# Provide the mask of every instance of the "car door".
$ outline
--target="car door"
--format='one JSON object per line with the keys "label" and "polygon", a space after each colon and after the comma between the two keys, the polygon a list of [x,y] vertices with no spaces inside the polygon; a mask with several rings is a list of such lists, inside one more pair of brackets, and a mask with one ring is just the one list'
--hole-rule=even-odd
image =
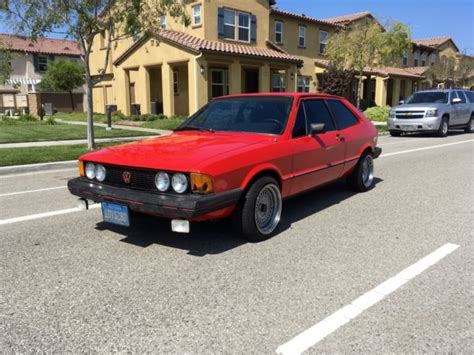
{"label": "car door", "polygon": [[462,120],[461,115],[461,108],[459,107],[460,103],[453,103],[453,100],[458,97],[457,93],[455,91],[451,91],[450,94],[450,101],[449,99],[450,107],[450,126],[454,126],[460,124],[461,120]]}
{"label": "car door", "polygon": [[[340,135],[336,125],[330,113],[326,103],[323,99],[303,99],[300,103],[292,134],[291,146],[293,159],[293,179],[291,189],[291,194],[295,194],[315,187],[339,178],[342,174],[345,152],[345,145],[344,141],[340,139]],[[324,123],[325,127],[325,133],[310,135],[312,123]]]}
{"label": "car door", "polygon": [[458,90],[456,93],[459,99],[461,99],[461,102],[457,104],[456,105],[457,108],[459,113],[458,121],[457,125],[458,124],[466,125],[470,118],[470,107],[465,95],[463,91]]}

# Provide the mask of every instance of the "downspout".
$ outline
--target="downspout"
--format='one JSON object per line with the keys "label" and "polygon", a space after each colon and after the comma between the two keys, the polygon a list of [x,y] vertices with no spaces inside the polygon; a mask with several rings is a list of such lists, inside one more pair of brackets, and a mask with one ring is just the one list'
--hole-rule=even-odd
{"label": "downspout", "polygon": [[199,108],[198,101],[198,83],[197,85],[198,77],[198,70],[200,75],[200,67],[198,64],[198,60],[203,56],[203,52],[200,53],[200,54],[194,57],[195,63],[194,79],[195,93],[195,112],[197,112]]}

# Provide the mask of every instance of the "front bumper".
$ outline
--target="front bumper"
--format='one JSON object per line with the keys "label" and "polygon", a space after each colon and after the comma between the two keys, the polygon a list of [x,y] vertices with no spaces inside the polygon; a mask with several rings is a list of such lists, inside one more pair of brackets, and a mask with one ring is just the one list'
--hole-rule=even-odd
{"label": "front bumper", "polygon": [[83,177],[78,177],[68,181],[68,188],[71,193],[79,197],[97,202],[113,202],[128,206],[133,211],[161,216],[161,217],[172,218],[192,219],[228,207],[236,205],[242,195],[242,190],[236,189],[220,193],[216,193],[207,195],[189,194],[185,195],[163,194],[137,190],[107,185],[89,180]]}
{"label": "front bumper", "polygon": [[389,118],[387,123],[389,131],[412,132],[430,132],[438,130],[441,122],[441,117],[426,117],[419,119],[407,119],[393,118]]}

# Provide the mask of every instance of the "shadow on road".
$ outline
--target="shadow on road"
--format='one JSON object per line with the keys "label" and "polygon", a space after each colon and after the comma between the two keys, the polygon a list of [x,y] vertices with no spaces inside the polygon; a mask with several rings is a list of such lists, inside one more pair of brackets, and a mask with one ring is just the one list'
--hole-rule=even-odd
{"label": "shadow on road", "polygon": [[[186,250],[189,255],[203,257],[201,256],[220,254],[238,247],[247,242],[233,230],[229,220],[222,220],[214,222],[204,222],[191,224],[192,230],[190,234],[178,234],[170,231],[170,221],[144,215],[132,215],[132,224],[129,228],[101,222],[96,225],[96,231],[108,230],[125,237],[120,241],[145,248],[153,244],[159,244],[164,246]],[[348,189],[344,181],[339,181],[308,193],[286,200],[284,204],[282,219],[278,228],[277,234],[289,229],[293,223],[339,203],[357,194]],[[376,185],[384,180],[375,178]]]}
{"label": "shadow on road", "polygon": [[[406,138],[417,138],[421,137],[428,138],[438,138],[442,139],[446,137],[440,137],[435,134],[437,133],[426,133],[408,132],[402,134],[401,137]],[[448,138],[450,136],[457,136],[465,134],[464,130],[449,130],[448,134]]]}

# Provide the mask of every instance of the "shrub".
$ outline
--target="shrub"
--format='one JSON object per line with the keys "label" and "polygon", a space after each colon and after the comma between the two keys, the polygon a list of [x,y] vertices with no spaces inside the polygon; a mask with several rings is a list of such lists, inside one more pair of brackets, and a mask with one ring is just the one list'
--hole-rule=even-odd
{"label": "shrub", "polygon": [[51,116],[46,119],[46,124],[49,125],[56,125],[57,123],[55,119],[53,119],[55,118]]}
{"label": "shrub", "polygon": [[112,119],[122,120],[126,119],[126,115],[124,114],[119,110],[120,111],[116,111],[112,113]]}
{"label": "shrub", "polygon": [[366,117],[373,121],[377,121],[386,122],[388,118],[391,107],[389,106],[383,106],[379,107],[376,106],[374,107],[369,108],[363,112],[366,116]]}
{"label": "shrub", "polygon": [[30,114],[25,114],[21,115],[18,119],[20,121],[37,121],[38,119],[34,116]]}

